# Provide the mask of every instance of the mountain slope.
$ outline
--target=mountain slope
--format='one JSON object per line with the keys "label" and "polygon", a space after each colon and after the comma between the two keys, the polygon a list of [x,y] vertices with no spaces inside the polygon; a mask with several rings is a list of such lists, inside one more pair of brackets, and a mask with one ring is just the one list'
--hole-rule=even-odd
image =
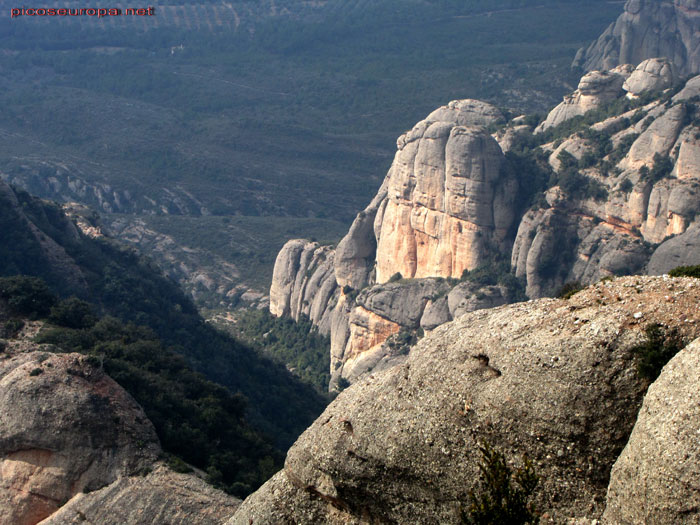
{"label": "mountain slope", "polygon": [[53,289],[63,295],[75,294],[93,303],[99,312],[111,315],[123,321],[147,326],[155,332],[165,346],[184,356],[197,370],[234,392],[241,392],[248,401],[248,419],[257,427],[269,434],[280,447],[286,448],[325,405],[325,401],[313,389],[300,383],[280,366],[260,357],[251,349],[205,324],[192,303],[173,282],[164,278],[153,264],[107,238],[90,239],[81,233],[57,205],[41,201],[0,182],[0,217],[3,221],[0,236],[3,249],[0,255],[0,276],[21,273],[44,278]]}

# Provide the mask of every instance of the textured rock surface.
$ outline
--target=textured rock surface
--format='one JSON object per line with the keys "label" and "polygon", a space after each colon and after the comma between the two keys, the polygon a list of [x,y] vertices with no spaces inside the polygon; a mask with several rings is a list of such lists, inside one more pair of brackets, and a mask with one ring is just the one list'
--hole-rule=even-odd
{"label": "textured rock surface", "polygon": [[671,87],[677,79],[675,71],[675,67],[672,62],[665,58],[651,58],[640,63],[635,70],[624,83],[623,88],[633,95],[640,95],[645,92],[658,91]]}
{"label": "textured rock surface", "polygon": [[211,487],[194,475],[177,474],[155,462],[161,451],[153,426],[139,405],[93,361],[79,354],[56,354],[49,351],[52,347],[37,345],[30,340],[42,326],[40,322],[28,322],[17,339],[8,341],[0,360],[0,511],[3,523],[19,525],[79,523],[83,524],[148,525],[153,523],[210,524],[224,523],[233,513],[241,501]]}
{"label": "textured rock surface", "polygon": [[617,65],[627,63],[638,64],[649,58],[660,57],[667,57],[673,62],[681,76],[700,73],[700,2],[696,0],[628,0],[625,5],[624,12],[615,23],[611,24],[596,42],[592,43],[588,48],[580,50],[574,62],[575,66],[581,67],[588,71],[593,70],[608,69]]}
{"label": "textured rock surface", "polygon": [[376,282],[385,282],[398,271],[405,278],[438,276],[459,278],[465,269],[473,269],[494,253],[498,253],[504,248],[508,230],[514,220],[514,206],[517,183],[513,176],[502,171],[503,154],[497,142],[481,128],[471,126],[471,122],[480,120],[488,105],[477,106],[474,101],[461,101],[435,111],[398,140],[398,151],[388,175],[386,204],[379,208],[375,221],[377,239],[376,262]]}
{"label": "textured rock surface", "polygon": [[547,119],[537,128],[535,132],[542,132],[549,128],[554,127],[576,116],[582,115],[591,110],[596,108],[605,103],[616,99],[619,95],[626,78],[630,75],[631,67],[623,66],[613,70],[593,71],[587,74],[582,78],[576,91],[564,98],[563,102],[554,108],[548,115]]}
{"label": "textured rock surface", "polygon": [[32,352],[0,360],[0,411],[3,423],[0,427],[0,469],[2,476],[0,483],[0,509],[7,522],[19,525],[36,523],[56,511],[63,503],[82,491],[95,490],[111,483],[121,476],[133,474],[154,461],[159,449],[154,429],[134,400],[103,372],[89,364],[86,358],[77,354],[55,354]]}
{"label": "textured rock surface", "polygon": [[607,524],[660,524],[697,523],[700,519],[700,450],[697,446],[700,416],[700,396],[697,386],[700,379],[700,340],[696,340],[673,358],[664,368],[658,379],[650,386],[628,443],[613,468],[607,496],[607,506],[604,517]]}
{"label": "textured rock surface", "polygon": [[678,328],[686,337],[697,337],[700,330],[700,280],[629,277],[600,283],[566,300],[543,299],[471,313],[440,327],[420,342],[401,365],[372,375],[342,393],[289,450],[284,470],[245,501],[229,524],[268,523],[460,523],[460,509],[478,478],[478,442],[489,441],[515,460],[527,452],[542,479],[535,496],[545,522],[566,523],[569,518],[599,518],[602,513],[610,469],[629,438],[645,387],[637,376],[631,348],[644,339],[643,328],[651,321]]}
{"label": "textured rock surface", "polygon": [[109,486],[88,494],[78,494],[58,511],[40,523],[44,525],[120,525],[126,524],[213,525],[223,524],[232,516],[239,505],[240,501],[228,496],[193,475],[175,473],[163,465],[158,464],[152,472],[142,476],[120,478]]}
{"label": "textured rock surface", "polygon": [[[570,153],[582,177],[573,190],[554,185],[540,196],[539,205],[524,211],[513,197],[529,188],[520,171],[511,167],[496,140],[511,146],[517,135],[530,133],[520,117],[491,138],[480,128],[460,125],[499,121],[497,110],[471,101],[459,101],[439,109],[399,139],[397,155],[376,197],[358,216],[335,252],[306,241],[290,241],[279,255],[271,290],[272,312],[276,315],[309,316],[322,332],[331,334],[331,364],[332,386],[342,377],[353,380],[387,362],[400,360],[383,343],[391,334],[420,327],[430,330],[466,312],[496,306],[513,299],[501,288],[476,289],[473,285],[448,286],[425,295],[409,278],[460,277],[463,271],[485,263],[494,256],[510,258],[512,271],[525,281],[529,298],[556,294],[566,282],[593,283],[605,276],[668,271],[672,266],[696,261],[696,230],[684,235],[700,218],[700,129],[697,125],[697,105],[690,101],[700,89],[696,76],[668,102],[654,100],[644,106],[602,119],[590,127],[599,135],[578,132],[541,148],[553,170],[562,172],[561,152]],[[593,72],[582,79],[576,96],[598,100],[623,96],[622,83],[634,68],[624,65],[606,73]],[[662,78],[666,62],[652,59],[637,70],[640,85],[648,85],[653,74]],[[373,287],[398,273],[402,275],[401,286]],[[659,158],[670,161],[664,173],[652,176]],[[595,184],[603,195],[596,199],[582,186]],[[379,302],[354,300],[359,297],[383,297]],[[594,162],[581,166],[592,155]],[[410,305],[412,316],[404,315]]]}
{"label": "textured rock surface", "polygon": [[667,273],[675,267],[687,265],[700,265],[700,224],[695,224],[682,234],[672,238],[664,242],[654,251],[649,262],[647,270],[649,275],[659,275]]}

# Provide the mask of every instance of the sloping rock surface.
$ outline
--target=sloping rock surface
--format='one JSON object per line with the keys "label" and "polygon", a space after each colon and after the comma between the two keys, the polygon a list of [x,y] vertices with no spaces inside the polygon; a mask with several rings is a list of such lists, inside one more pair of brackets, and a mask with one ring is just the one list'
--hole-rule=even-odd
{"label": "sloping rock surface", "polygon": [[700,381],[700,340],[696,340],[676,355],[664,368],[659,378],[650,386],[629,441],[613,468],[607,498],[607,506],[604,516],[606,524],[652,524],[667,525],[685,523],[697,523],[700,519],[700,449],[697,444],[700,418],[700,394],[697,387]]}
{"label": "sloping rock surface", "polygon": [[139,476],[121,478],[105,488],[86,494],[79,494],[50,517],[40,523],[43,525],[120,525],[124,524],[215,525],[225,522],[227,518],[233,515],[240,502],[234,498],[228,497],[202,480],[192,475],[176,473],[159,463],[152,472]]}
{"label": "sloping rock surface", "polygon": [[596,519],[602,515],[611,467],[628,440],[646,386],[638,377],[632,348],[644,339],[644,327],[653,321],[678,330],[689,339],[700,335],[700,280],[641,277],[628,277],[600,283],[574,295],[570,300],[543,299],[470,313],[435,330],[414,347],[404,363],[369,377],[343,392],[289,450],[284,469],[243,503],[229,525],[288,523],[460,523],[460,512],[478,478],[479,443],[487,442],[504,451],[515,463],[523,453],[532,458],[541,481],[535,498],[544,523],[565,523],[571,518]]}

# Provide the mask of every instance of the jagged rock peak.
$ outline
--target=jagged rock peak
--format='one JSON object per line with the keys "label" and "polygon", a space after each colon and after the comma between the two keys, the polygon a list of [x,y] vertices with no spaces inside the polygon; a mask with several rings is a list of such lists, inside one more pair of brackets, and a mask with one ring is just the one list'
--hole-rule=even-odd
{"label": "jagged rock peak", "polygon": [[638,64],[647,59],[655,57],[667,57],[676,67],[680,76],[685,76],[700,73],[700,0],[628,0],[625,5],[623,14],[594,42],[587,48],[580,49],[574,61],[574,66],[588,71],[592,70],[609,69],[617,65],[627,63]]}

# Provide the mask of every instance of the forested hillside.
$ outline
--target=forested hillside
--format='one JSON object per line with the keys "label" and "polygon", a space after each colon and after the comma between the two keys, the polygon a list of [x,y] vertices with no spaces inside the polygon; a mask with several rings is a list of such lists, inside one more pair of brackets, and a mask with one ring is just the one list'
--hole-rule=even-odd
{"label": "forested hillside", "polygon": [[[71,335],[71,347],[89,351],[100,342],[106,343],[116,338],[125,343],[134,339],[145,339],[153,363],[166,362],[177,355],[183,356],[188,364],[211,380],[225,386],[234,394],[242,394],[246,408],[246,419],[255,427],[265,432],[279,448],[286,448],[322,409],[326,401],[314,389],[299,382],[281,366],[259,356],[254,350],[207,325],[199,315],[195,307],[174,282],[162,276],[152,262],[107,238],[91,239],[83,235],[56,205],[44,202],[0,183],[0,276],[23,274],[43,278],[53,291],[63,296],[75,295],[89,302],[96,316],[108,315],[127,325],[112,324],[114,331],[100,334],[88,331],[81,335]],[[91,328],[79,324],[76,329]]]}
{"label": "forested hillside", "polygon": [[[241,275],[252,260],[266,276],[283,241],[248,217],[269,216],[295,228],[286,237],[317,236],[314,230],[327,232],[322,240],[338,239],[356,210],[367,202],[390,163],[395,137],[430,109],[454,98],[475,97],[527,111],[544,110],[573,88],[575,77],[568,68],[575,51],[598,34],[619,12],[620,6],[603,1],[581,2],[546,0],[536,3],[513,1],[334,1],[322,2],[209,2],[156,4],[156,15],[130,25],[126,16],[109,22],[85,17],[77,21],[24,17],[0,19],[0,101],[5,109],[0,116],[0,175],[40,196],[83,202],[107,214],[106,225],[149,215],[237,216],[241,233],[259,238],[258,245],[233,261]],[[201,262],[219,245],[206,236],[188,237],[186,220],[170,231],[175,243],[204,251]],[[234,284],[212,275],[224,292],[203,293],[209,306],[230,305],[227,294],[239,283],[251,281],[245,274]],[[168,262],[156,253],[159,262],[181,282],[188,282],[174,269],[183,259]],[[236,13],[234,26],[224,22],[226,9]],[[140,235],[128,239],[140,246]]]}

